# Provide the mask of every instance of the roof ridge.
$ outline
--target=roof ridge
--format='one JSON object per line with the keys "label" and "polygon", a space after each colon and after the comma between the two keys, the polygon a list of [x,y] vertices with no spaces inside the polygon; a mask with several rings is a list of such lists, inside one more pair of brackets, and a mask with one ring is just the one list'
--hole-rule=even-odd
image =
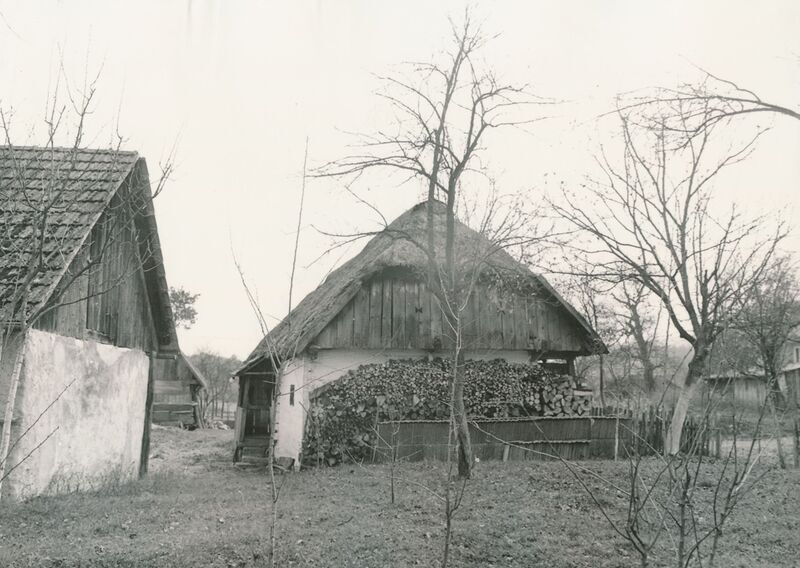
{"label": "roof ridge", "polygon": [[13,149],[30,151],[34,150],[45,151],[49,150],[63,152],[69,152],[73,151],[77,152],[98,153],[111,153],[124,154],[130,156],[139,156],[138,151],[121,149],[107,148],[76,147],[58,146],[17,145],[0,144],[0,150]]}

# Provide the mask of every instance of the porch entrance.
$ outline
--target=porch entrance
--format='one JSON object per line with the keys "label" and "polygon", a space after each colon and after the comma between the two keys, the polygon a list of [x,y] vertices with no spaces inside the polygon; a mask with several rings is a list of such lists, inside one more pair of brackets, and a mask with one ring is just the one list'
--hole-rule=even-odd
{"label": "porch entrance", "polygon": [[239,377],[240,385],[236,421],[234,462],[240,462],[245,455],[256,459],[265,457],[269,446],[269,438],[272,425],[272,395],[274,387],[274,373],[255,371]]}

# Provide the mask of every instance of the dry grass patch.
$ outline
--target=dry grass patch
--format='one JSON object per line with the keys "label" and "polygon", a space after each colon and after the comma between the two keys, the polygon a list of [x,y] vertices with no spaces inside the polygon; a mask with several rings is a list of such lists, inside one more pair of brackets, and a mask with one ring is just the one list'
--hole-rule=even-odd
{"label": "dry grass patch", "polygon": [[[41,498],[0,509],[0,567],[246,567],[264,564],[270,500],[266,474],[237,469],[230,465],[231,431],[191,432],[159,429],[154,432],[153,473],[148,479],[100,492]],[[437,566],[442,540],[442,505],[423,485],[437,491],[444,474],[442,464],[400,464],[396,505],[389,503],[389,466],[346,466],[302,472],[285,477],[279,517],[278,566],[388,567]],[[456,515],[452,565],[462,567],[495,566],[603,567],[636,567],[636,558],[625,542],[613,533],[580,486],[560,463],[533,462],[525,463],[481,463],[467,491],[464,508]],[[772,471],[744,502],[728,527],[719,564],[728,568],[756,566],[794,567],[800,543],[800,473]],[[593,479],[590,483],[601,502],[620,515],[625,503],[614,490]],[[626,464],[597,461],[581,464],[600,475],[622,483]]]}

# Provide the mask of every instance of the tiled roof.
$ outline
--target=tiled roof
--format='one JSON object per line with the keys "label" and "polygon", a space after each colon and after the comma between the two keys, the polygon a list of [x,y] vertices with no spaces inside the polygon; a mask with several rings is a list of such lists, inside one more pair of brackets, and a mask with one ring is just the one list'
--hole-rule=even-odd
{"label": "tiled roof", "polygon": [[[0,146],[0,320],[8,320],[12,315],[8,300],[21,279],[31,272],[28,268],[32,255],[42,251],[43,266],[35,271],[35,278],[29,297],[29,303],[42,301],[50,293],[113,195],[131,171],[139,158],[137,153],[125,151]],[[43,234],[37,229],[42,226],[46,228]]]}

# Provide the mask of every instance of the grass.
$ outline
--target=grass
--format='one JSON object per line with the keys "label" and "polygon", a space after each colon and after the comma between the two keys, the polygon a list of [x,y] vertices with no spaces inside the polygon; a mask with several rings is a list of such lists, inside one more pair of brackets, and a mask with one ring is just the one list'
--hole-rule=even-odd
{"label": "grass", "polygon": [[[229,464],[231,432],[154,430],[152,474],[144,480],[98,492],[39,498],[0,509],[0,567],[245,567],[263,565],[269,518],[269,488],[263,472],[236,469]],[[396,505],[389,502],[388,466],[345,466],[301,472],[278,478],[282,484],[278,532],[278,566],[391,567],[436,566],[440,556],[443,527],[441,501],[424,487],[439,491],[444,472],[442,464],[400,464]],[[637,567],[637,559],[628,544],[613,532],[573,477],[557,462],[484,463],[480,463],[455,522],[452,566]],[[756,490],[747,495],[727,529],[718,565],[732,568],[756,566],[795,567],[800,546],[800,471],[769,471]],[[626,502],[615,490],[590,476],[586,478],[601,502],[619,517]],[[616,483],[624,483],[626,464],[595,460],[579,464]],[[718,465],[710,464],[705,475],[713,476]]]}

